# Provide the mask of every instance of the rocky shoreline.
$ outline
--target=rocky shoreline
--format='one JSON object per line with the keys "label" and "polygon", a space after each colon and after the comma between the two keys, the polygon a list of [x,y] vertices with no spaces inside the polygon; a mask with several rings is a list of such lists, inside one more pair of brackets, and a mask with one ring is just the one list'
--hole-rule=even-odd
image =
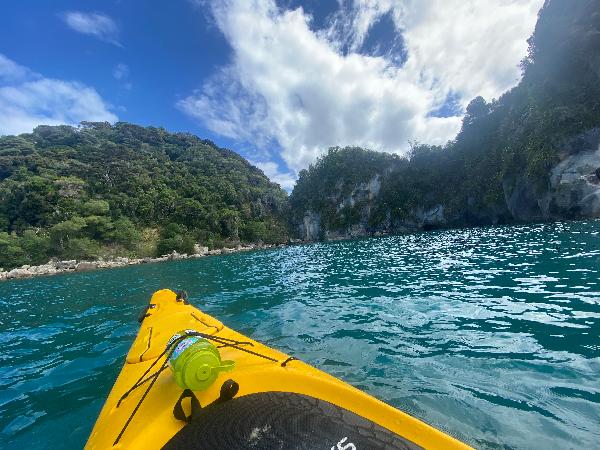
{"label": "rocky shoreline", "polygon": [[232,253],[266,249],[286,246],[286,244],[262,244],[251,244],[239,245],[235,247],[209,250],[207,247],[196,245],[194,249],[194,254],[181,254],[174,251],[170,254],[157,257],[134,258],[122,257],[117,257],[110,259],[106,259],[100,258],[94,261],[86,261],[68,260],[62,261],[55,259],[50,260],[48,263],[40,265],[26,265],[6,271],[0,267],[0,281],[15,279],[29,278],[37,276],[46,276],[64,273],[88,271],[99,269],[124,267],[132,265],[156,263],[175,260],[192,259]]}

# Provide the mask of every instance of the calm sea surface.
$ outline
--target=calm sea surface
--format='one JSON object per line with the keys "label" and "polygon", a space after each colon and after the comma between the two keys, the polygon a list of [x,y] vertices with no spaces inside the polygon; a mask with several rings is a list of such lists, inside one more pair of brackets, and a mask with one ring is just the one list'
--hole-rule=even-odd
{"label": "calm sea surface", "polygon": [[292,247],[283,249],[0,283],[0,448],[82,448],[137,331],[137,315],[155,289],[168,287],[188,290],[192,303],[239,331],[298,357],[480,448],[600,448],[600,221],[456,230]]}

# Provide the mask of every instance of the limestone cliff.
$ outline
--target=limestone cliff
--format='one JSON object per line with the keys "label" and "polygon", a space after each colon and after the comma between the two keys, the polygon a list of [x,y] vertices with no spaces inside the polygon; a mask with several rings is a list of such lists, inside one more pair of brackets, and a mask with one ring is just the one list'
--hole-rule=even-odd
{"label": "limestone cliff", "polygon": [[[365,236],[399,233],[455,226],[488,225],[500,223],[539,221],[566,218],[591,218],[600,217],[600,127],[578,135],[564,142],[559,153],[562,159],[549,172],[546,184],[541,187],[525,174],[511,175],[502,180],[503,196],[499,202],[490,204],[483,208],[476,209],[477,198],[468,195],[462,204],[447,202],[425,202],[415,205],[399,217],[392,212],[381,199],[382,182],[397,175],[393,170],[375,174],[369,179],[342,190],[343,180],[337,180],[335,189],[327,194],[324,201],[329,204],[330,220],[324,224],[321,212],[307,209],[297,226],[299,237],[305,241],[349,239]],[[374,215],[380,216],[376,221]]]}
{"label": "limestone cliff", "polygon": [[508,188],[508,182],[505,182],[505,194],[507,206],[513,218],[519,221],[541,220],[567,218],[586,218],[600,217],[600,127],[578,135],[563,144],[560,153],[562,160],[551,169],[545,189],[538,189],[533,182],[524,175],[519,176],[514,182],[512,188]]}

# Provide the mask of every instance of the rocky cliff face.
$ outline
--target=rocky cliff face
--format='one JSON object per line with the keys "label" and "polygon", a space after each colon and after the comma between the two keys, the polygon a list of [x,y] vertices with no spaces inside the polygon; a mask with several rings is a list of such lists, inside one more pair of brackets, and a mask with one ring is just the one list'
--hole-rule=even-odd
{"label": "rocky cliff face", "polygon": [[321,214],[310,210],[306,211],[301,221],[297,226],[299,237],[305,241],[312,241],[321,239],[332,240],[363,236],[368,235],[367,227],[366,225],[371,213],[372,203],[379,193],[381,186],[380,176],[376,175],[367,182],[360,183],[347,195],[341,195],[342,183],[338,183],[336,190],[327,198],[335,207],[335,214],[342,214],[349,209],[358,208],[360,217],[359,221],[347,227],[347,229],[336,230],[322,229],[321,224]]}
{"label": "rocky cliff face", "polygon": [[541,208],[545,217],[600,217],[600,144],[595,150],[585,151],[568,157],[556,166],[552,171],[550,177],[550,189],[547,196],[541,200]]}
{"label": "rocky cliff face", "polygon": [[308,241],[315,241],[321,239],[321,219],[320,214],[316,213],[312,211],[306,211],[305,215],[302,221],[298,226],[298,233],[301,240]]}
{"label": "rocky cliff face", "polygon": [[360,183],[353,189],[349,195],[340,199],[337,195],[335,198],[338,201],[337,208],[338,213],[345,208],[351,208],[360,203],[364,203],[367,208],[367,212],[370,212],[370,208],[374,199],[378,196],[381,188],[381,175],[377,174],[367,182]]}
{"label": "rocky cliff face", "polygon": [[335,207],[335,214],[344,214],[353,209],[359,218],[356,222],[351,224],[346,227],[338,229],[322,229],[321,224],[321,215],[312,211],[306,211],[302,221],[298,226],[299,235],[302,240],[307,241],[312,241],[320,239],[331,240],[335,240],[353,238],[370,235],[372,233],[368,226],[369,219],[371,215],[374,203],[381,189],[381,175],[377,174],[366,182],[359,183],[346,195],[341,195],[342,183],[338,183],[336,191],[329,196],[329,200]]}
{"label": "rocky cliff face", "polygon": [[588,132],[579,135],[563,144],[561,153],[563,160],[550,170],[548,186],[542,191],[524,176],[517,177],[510,189],[505,181],[505,196],[508,209],[515,220],[522,221],[567,218],[600,217],[600,128],[594,128]]}

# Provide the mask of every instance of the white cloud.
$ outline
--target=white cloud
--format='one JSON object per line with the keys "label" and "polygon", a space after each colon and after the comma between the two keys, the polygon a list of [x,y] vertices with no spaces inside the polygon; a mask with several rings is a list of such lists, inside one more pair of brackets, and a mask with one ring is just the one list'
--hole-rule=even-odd
{"label": "white cloud", "polygon": [[119,81],[122,87],[128,90],[132,89],[132,84],[129,80],[130,71],[129,66],[123,63],[118,63],[113,69],[113,77],[118,81]]}
{"label": "white cloud", "polygon": [[[533,30],[537,13],[543,0],[404,0],[356,0],[352,3],[341,1],[342,9],[334,16],[330,28],[316,32],[311,29],[311,17],[301,9],[281,11],[272,0],[215,1],[211,3],[215,21],[233,49],[232,61],[193,93],[178,103],[180,109],[203,122],[213,132],[266,149],[280,148],[281,156],[293,173],[303,169],[330,146],[359,145],[374,149],[402,153],[408,149],[408,140],[440,144],[455,136],[460,127],[461,117],[433,118],[431,113],[443,105],[449,95],[454,94],[463,108],[474,96],[481,95],[490,100],[515,84],[519,78],[518,64],[526,52],[526,40]],[[391,14],[406,46],[407,60],[400,68],[387,57],[375,57],[358,53],[371,27],[385,14]],[[346,55],[339,50],[345,45],[350,50]]]}
{"label": "white cloud", "polygon": [[114,78],[118,80],[122,80],[128,78],[129,76],[129,68],[126,64],[122,63],[120,63],[115,66],[113,70],[113,74]]}
{"label": "white cloud", "polygon": [[19,65],[13,61],[4,56],[5,55],[0,54],[0,82],[4,83],[8,83],[17,80],[22,79],[27,76],[28,70],[24,67]]}
{"label": "white cloud", "polygon": [[31,131],[35,126],[42,124],[51,125],[65,124],[76,125],[82,121],[116,121],[117,117],[94,89],[78,82],[47,78],[35,73],[0,54],[0,135],[7,134],[18,134]]}
{"label": "white cloud", "polygon": [[[259,129],[267,124],[267,106],[265,101],[259,94],[247,90],[237,78],[237,73],[231,68],[226,68],[219,71],[203,85],[202,89],[196,91],[191,95],[177,102],[178,108],[193,117],[205,123],[208,128],[221,135],[241,141],[251,142],[260,146],[264,146],[272,142],[267,129]],[[217,97],[221,100],[216,102]]]}
{"label": "white cloud", "polygon": [[295,178],[292,174],[280,171],[278,164],[274,162],[270,161],[264,162],[254,161],[250,161],[250,163],[262,170],[267,177],[272,181],[279,184],[281,187],[287,191],[291,191],[295,183]]}
{"label": "white cloud", "polygon": [[[356,15],[359,24],[371,22],[386,13],[392,13],[398,30],[402,30],[409,56],[404,70],[421,75],[423,86],[446,93],[452,91],[458,93],[464,106],[475,96],[480,95],[489,100],[496,97],[516,84],[520,78],[519,62],[527,53],[527,39],[533,31],[543,0],[429,0],[425,1],[409,0],[400,3],[387,0],[357,0]],[[372,8],[377,3],[380,8]],[[365,39],[362,33],[359,38]]]}
{"label": "white cloud", "polygon": [[78,11],[69,11],[62,15],[63,19],[68,26],[77,32],[93,36],[105,42],[120,46],[119,38],[119,30],[117,25],[113,19],[107,15],[100,13],[86,13]]}

